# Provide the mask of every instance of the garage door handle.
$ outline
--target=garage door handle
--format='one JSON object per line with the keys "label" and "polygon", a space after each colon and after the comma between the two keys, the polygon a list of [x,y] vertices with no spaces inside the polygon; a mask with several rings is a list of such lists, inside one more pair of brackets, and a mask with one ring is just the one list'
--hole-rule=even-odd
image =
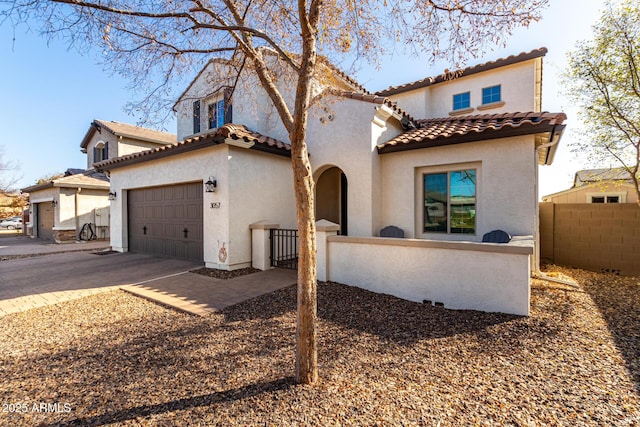
{"label": "garage door handle", "polygon": [[188,238],[188,229],[186,228],[185,227],[183,231],[184,235],[184,238]]}
{"label": "garage door handle", "polygon": [[143,226],[143,234],[146,235],[147,233],[147,227],[145,226]]}

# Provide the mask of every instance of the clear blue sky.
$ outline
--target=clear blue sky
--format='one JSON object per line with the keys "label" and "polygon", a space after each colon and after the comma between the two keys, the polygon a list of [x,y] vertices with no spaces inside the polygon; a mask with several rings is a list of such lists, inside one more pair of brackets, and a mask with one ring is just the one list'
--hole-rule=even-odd
{"label": "clear blue sky", "polygon": [[[86,168],[86,156],[80,152],[80,142],[93,119],[114,120],[135,124],[142,118],[128,115],[124,112],[124,105],[133,98],[126,88],[127,81],[119,76],[113,76],[95,61],[99,51],[82,56],[60,40],[50,43],[35,34],[25,34],[24,30],[15,31],[7,25],[0,27],[0,96],[0,147],[4,148],[4,158],[20,163],[20,188],[33,184],[41,176],[63,171],[71,167]],[[596,22],[602,2],[598,0],[551,0],[551,5],[544,13],[542,21],[525,30],[518,30],[508,42],[506,48],[487,53],[483,58],[469,61],[470,65],[546,46],[550,51],[544,59],[543,80],[543,110],[555,112],[564,111],[568,116],[567,128],[553,166],[540,168],[540,194],[544,195],[569,188],[575,171],[589,165],[575,158],[566,145],[576,136],[572,132],[579,127],[575,109],[560,95],[559,74],[566,66],[566,52],[574,47],[576,40],[591,38],[591,25]],[[441,73],[446,66],[432,66],[419,59],[404,58],[401,53],[383,61],[381,70],[362,69],[355,77],[371,91],[416,80]],[[165,124],[168,131],[175,132],[175,122]]]}

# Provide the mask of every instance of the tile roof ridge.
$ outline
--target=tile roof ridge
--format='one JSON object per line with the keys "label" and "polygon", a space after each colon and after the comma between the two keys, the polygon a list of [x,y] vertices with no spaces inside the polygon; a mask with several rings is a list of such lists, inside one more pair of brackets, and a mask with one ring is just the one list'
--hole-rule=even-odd
{"label": "tile roof ridge", "polygon": [[510,65],[528,60],[545,56],[549,50],[545,47],[541,47],[530,51],[526,51],[478,64],[452,71],[447,70],[439,75],[426,77],[419,80],[395,86],[391,86],[383,90],[374,93],[381,95],[392,95],[428,86],[461,77],[497,68],[503,66]]}

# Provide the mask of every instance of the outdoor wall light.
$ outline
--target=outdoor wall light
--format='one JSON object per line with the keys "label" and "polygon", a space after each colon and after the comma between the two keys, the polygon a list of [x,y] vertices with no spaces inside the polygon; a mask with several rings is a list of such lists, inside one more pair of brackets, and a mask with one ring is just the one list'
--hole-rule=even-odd
{"label": "outdoor wall light", "polygon": [[108,198],[110,201],[114,201],[116,199],[117,195],[117,193],[115,192],[109,192],[108,197]]}
{"label": "outdoor wall light", "polygon": [[207,181],[204,183],[205,187],[205,191],[208,193],[212,193],[216,191],[217,185],[217,180],[216,180],[211,177],[209,177],[208,181]]}
{"label": "outdoor wall light", "polygon": [[58,202],[54,199],[53,198],[52,203],[51,201],[53,207],[56,207]]}

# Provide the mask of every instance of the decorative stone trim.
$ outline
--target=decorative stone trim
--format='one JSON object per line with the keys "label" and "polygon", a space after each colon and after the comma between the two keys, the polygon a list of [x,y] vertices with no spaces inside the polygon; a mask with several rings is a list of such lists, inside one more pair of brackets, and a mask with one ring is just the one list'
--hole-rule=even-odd
{"label": "decorative stone trim", "polygon": [[490,109],[499,108],[505,105],[505,102],[503,101],[497,101],[499,102],[495,102],[481,105],[476,108],[479,110],[486,110]]}
{"label": "decorative stone trim", "polygon": [[474,108],[470,107],[470,108],[455,110],[452,111],[448,113],[451,116],[456,116],[469,114],[473,112],[474,110]]}

